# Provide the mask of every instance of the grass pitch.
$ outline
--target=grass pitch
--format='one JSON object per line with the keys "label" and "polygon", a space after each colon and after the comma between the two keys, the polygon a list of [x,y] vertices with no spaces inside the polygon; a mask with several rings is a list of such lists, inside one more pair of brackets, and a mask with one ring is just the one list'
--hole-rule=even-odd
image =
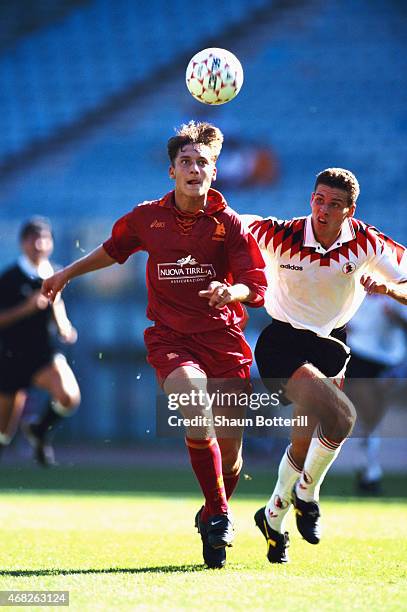
{"label": "grass pitch", "polygon": [[202,564],[200,539],[193,527],[193,518],[202,501],[189,472],[162,472],[141,470],[59,469],[50,472],[25,469],[2,471],[0,480],[1,546],[0,590],[70,590],[70,610],[279,610],[404,610],[406,601],[407,513],[404,499],[405,485],[398,477],[389,481],[388,488],[392,495],[378,500],[334,496],[333,492],[345,493],[351,484],[345,479],[330,478],[321,499],[325,537],[318,547],[309,545],[297,534],[292,516],[289,525],[291,540],[290,555],[291,563],[285,566],[270,565],[265,557],[266,544],[253,522],[253,513],[265,502],[272,478],[264,474],[253,474],[251,480],[243,480],[233,503],[236,532],[235,546],[228,550],[228,568],[208,571]]}

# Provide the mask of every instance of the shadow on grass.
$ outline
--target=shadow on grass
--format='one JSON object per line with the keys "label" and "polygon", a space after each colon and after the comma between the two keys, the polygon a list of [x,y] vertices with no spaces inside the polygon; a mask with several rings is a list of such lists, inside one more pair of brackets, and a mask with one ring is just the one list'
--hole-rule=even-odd
{"label": "shadow on grass", "polygon": [[64,575],[99,574],[117,574],[121,573],[126,574],[161,573],[174,573],[197,572],[208,570],[204,565],[180,565],[182,566],[171,565],[167,566],[162,566],[135,568],[112,568],[90,569],[49,569],[27,570],[23,569],[17,570],[0,570],[0,576],[17,577],[52,576]]}

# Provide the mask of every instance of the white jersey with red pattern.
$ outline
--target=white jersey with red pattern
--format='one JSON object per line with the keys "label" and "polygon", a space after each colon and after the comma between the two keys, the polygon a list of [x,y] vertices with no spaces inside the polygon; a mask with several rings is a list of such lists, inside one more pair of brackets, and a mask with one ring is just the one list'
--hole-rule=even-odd
{"label": "white jersey with red pattern", "polygon": [[295,328],[310,330],[323,337],[329,336],[333,329],[341,327],[349,321],[358,309],[367,293],[359,281],[363,274],[373,275],[395,283],[407,281],[407,250],[373,227],[353,218],[346,219],[338,238],[332,246],[325,250],[315,237],[310,216],[283,220],[274,217],[264,218],[242,214],[243,221],[248,224],[261,249],[267,253],[269,285],[265,304],[267,312],[274,318],[290,324]]}

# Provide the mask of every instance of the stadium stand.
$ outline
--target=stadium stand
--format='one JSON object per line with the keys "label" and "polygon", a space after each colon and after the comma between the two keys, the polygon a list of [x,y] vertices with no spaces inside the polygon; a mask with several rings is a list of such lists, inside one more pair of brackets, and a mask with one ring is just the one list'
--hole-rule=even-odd
{"label": "stadium stand", "polygon": [[[2,264],[13,258],[15,237],[20,220],[35,212],[51,216],[58,239],[57,260],[66,262],[97,245],[109,233],[112,221],[144,198],[153,198],[172,188],[167,175],[166,141],[175,126],[189,118],[208,119],[218,124],[227,135],[262,141],[278,153],[282,178],[272,187],[224,191],[232,206],[240,211],[287,217],[306,214],[314,175],[324,167],[337,165],[352,168],[360,180],[362,188],[357,215],[406,243],[407,219],[405,214],[407,150],[406,10],[403,3],[380,0],[294,2],[206,2],[205,9],[193,3],[187,13],[181,0],[169,3],[98,0],[77,8],[63,20],[18,41],[12,53],[0,56],[0,75],[8,67],[8,91],[0,91],[4,140],[0,146],[4,157],[19,152],[37,137],[52,140],[54,131],[71,122],[81,125],[74,138],[66,131],[68,139],[30,167],[6,177],[1,195],[0,228],[3,241]],[[145,326],[142,259],[127,264],[112,292],[113,276],[95,275],[88,281],[74,281],[66,296],[72,317],[81,333],[80,350],[75,346],[71,352],[82,374],[83,397],[93,399],[69,425],[77,436],[103,437],[114,422],[118,436],[141,436],[149,427],[149,418],[140,406],[146,400],[131,372],[138,372],[153,385],[143,361],[141,329]],[[186,62],[195,50],[213,44],[230,48],[243,61],[246,81],[237,99],[221,108],[204,107],[190,97],[183,82]],[[90,110],[105,108],[106,101],[123,89],[132,93],[106,114],[99,126],[79,122]],[[120,430],[120,411],[127,411],[126,394],[142,413],[130,418],[126,431]],[[166,69],[150,88],[144,91],[145,75],[165,63]],[[244,27],[252,11],[260,11],[249,29]],[[252,317],[252,330],[261,325],[259,313]],[[101,410],[95,426],[95,405]],[[24,76],[35,80],[28,86]],[[190,26],[199,18],[199,28]],[[129,321],[124,331],[119,323]],[[17,64],[21,73],[15,81]],[[122,364],[120,354],[127,356]]]}
{"label": "stadium stand", "polygon": [[[16,40],[14,45],[4,50],[0,57],[0,79],[2,86],[0,101],[0,113],[3,138],[0,147],[0,161],[4,163],[79,121],[102,106],[110,104],[112,100],[157,74],[165,67],[170,68],[188,50],[196,50],[204,41],[225,31],[248,19],[250,15],[269,3],[265,0],[240,0],[230,3],[225,0],[207,0],[204,11],[199,4],[190,4],[186,12],[184,0],[175,0],[170,3],[159,0],[135,2],[128,0],[96,0],[90,3],[83,3],[67,13],[65,18]],[[45,13],[49,3],[42,0],[39,4]],[[9,14],[17,19],[21,12],[17,10]],[[63,3],[59,7],[58,15],[62,15]],[[31,12],[36,15],[36,2]]]}

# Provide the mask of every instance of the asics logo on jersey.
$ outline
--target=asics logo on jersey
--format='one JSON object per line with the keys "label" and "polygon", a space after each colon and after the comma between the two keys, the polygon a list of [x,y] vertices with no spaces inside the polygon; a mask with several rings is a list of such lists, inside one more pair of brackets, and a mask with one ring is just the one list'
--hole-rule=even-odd
{"label": "asics logo on jersey", "polygon": [[289,264],[283,265],[285,264],[280,264],[280,268],[291,270],[299,271],[303,271],[303,267],[302,266],[298,266]]}
{"label": "asics logo on jersey", "polygon": [[159,221],[156,219],[150,224],[150,228],[163,229],[165,228],[165,221]]}

